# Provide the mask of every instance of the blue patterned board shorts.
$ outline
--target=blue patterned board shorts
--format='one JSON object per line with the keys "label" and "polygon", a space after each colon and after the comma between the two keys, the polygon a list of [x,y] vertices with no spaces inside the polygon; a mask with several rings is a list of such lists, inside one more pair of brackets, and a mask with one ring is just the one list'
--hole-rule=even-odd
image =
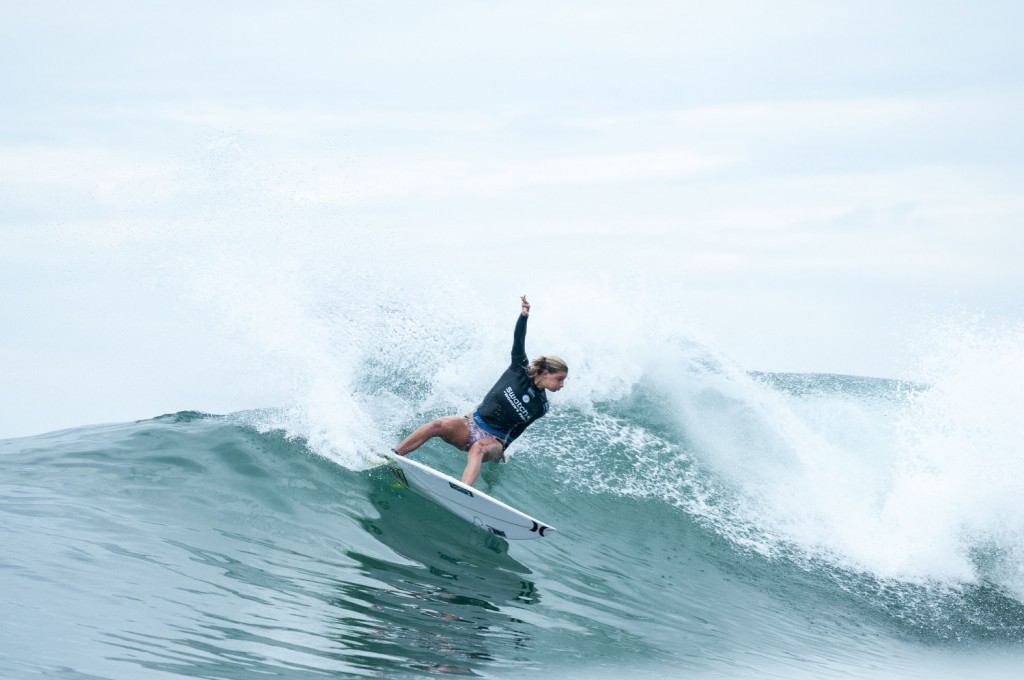
{"label": "blue patterned board shorts", "polygon": [[477,442],[484,439],[493,439],[499,442],[504,446],[506,440],[496,436],[482,427],[479,422],[477,414],[466,414],[465,417],[467,425],[469,429],[469,438],[465,450],[468,451]]}

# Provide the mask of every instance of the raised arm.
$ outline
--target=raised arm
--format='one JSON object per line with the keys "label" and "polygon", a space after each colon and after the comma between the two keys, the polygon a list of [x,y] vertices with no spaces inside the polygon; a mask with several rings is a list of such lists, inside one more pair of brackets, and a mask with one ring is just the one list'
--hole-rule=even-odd
{"label": "raised arm", "polygon": [[517,320],[514,333],[514,338],[511,356],[512,365],[520,365],[524,366],[528,364],[528,358],[525,349],[525,340],[530,306],[525,296],[521,296],[522,306],[521,313]]}

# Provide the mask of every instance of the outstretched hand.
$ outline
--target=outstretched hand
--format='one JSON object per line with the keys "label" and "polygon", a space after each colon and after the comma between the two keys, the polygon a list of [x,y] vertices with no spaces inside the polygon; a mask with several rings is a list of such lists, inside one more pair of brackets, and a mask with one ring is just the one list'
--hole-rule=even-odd
{"label": "outstretched hand", "polygon": [[527,300],[525,295],[522,295],[521,297],[522,309],[522,313],[521,311],[522,316],[527,317],[529,316],[530,306],[529,302]]}

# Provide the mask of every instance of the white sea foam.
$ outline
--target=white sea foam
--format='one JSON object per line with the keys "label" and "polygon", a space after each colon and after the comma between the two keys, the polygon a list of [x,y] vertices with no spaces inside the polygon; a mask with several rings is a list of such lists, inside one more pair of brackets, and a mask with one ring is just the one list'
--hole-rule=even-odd
{"label": "white sea foam", "polygon": [[[615,284],[582,287],[571,282],[555,283],[533,295],[529,265],[518,270],[513,281],[484,280],[488,285],[470,285],[464,271],[450,276],[424,267],[424,261],[396,258],[379,267],[364,260],[356,243],[343,256],[313,255],[314,243],[301,268],[272,257],[253,257],[252,249],[229,246],[218,256],[207,254],[205,266],[193,270],[191,295],[202,302],[211,347],[237,366],[250,390],[266,395],[270,408],[255,412],[253,425],[306,439],[313,450],[348,467],[360,468],[429,418],[470,411],[509,363],[514,323],[519,312],[518,294],[528,293],[534,306],[527,341],[528,354],[560,354],[570,365],[569,388],[551,398],[554,406],[590,410],[594,401],[626,395],[649,362],[646,332],[659,324],[654,304],[638,305]],[[466,271],[483,271],[478,263]]]}
{"label": "white sea foam", "polygon": [[787,550],[887,579],[950,585],[990,582],[1022,599],[1024,590],[1024,513],[1018,500],[1024,495],[1024,459],[1021,455],[1024,427],[1018,415],[1024,371],[1024,338],[1021,327],[988,328],[948,326],[923,362],[916,386],[832,376],[803,376],[798,387],[783,388],[784,375],[769,381],[752,377],[706,348],[687,343],[667,353],[656,373],[663,388],[672,395],[676,414],[691,439],[696,464],[706,470],[709,482],[727,490],[726,502],[701,509],[723,533],[768,555]]}

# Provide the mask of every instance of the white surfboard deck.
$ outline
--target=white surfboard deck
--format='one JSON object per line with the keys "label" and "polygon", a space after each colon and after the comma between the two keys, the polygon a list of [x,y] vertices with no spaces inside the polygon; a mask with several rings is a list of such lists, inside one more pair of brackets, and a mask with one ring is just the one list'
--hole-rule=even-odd
{"label": "white surfboard deck", "polygon": [[391,472],[398,482],[464,519],[495,535],[512,540],[538,539],[557,530],[484,493],[428,466],[406,457],[389,452],[384,457]]}

